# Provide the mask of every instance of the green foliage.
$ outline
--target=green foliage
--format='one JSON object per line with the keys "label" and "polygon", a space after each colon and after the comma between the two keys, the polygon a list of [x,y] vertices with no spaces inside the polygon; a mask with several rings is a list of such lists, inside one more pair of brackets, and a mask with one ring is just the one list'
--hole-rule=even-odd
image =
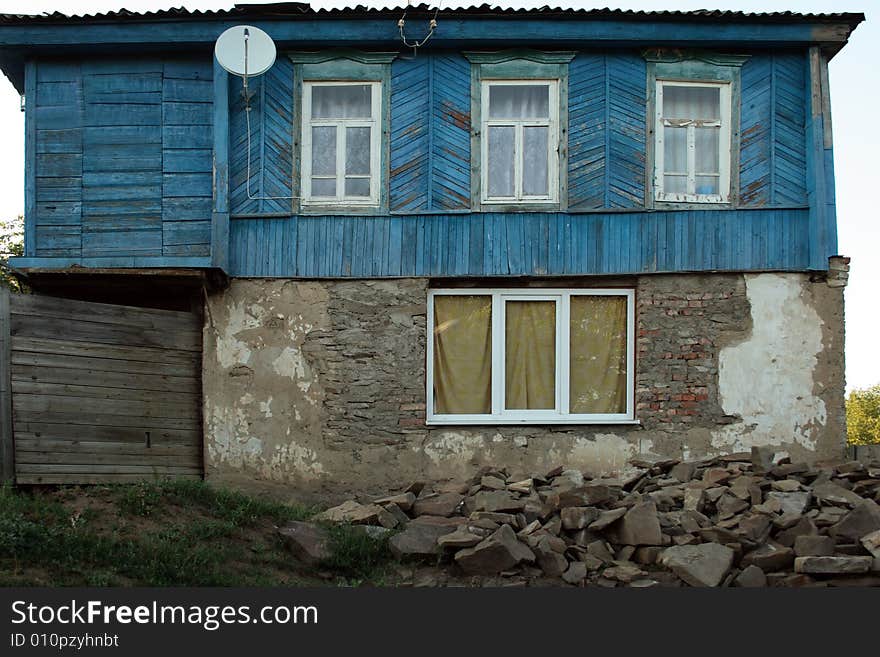
{"label": "green foliage", "polygon": [[332,556],[320,564],[325,568],[334,572],[353,583],[381,579],[388,564],[394,559],[388,547],[389,534],[376,538],[369,535],[365,526],[342,524],[327,524],[325,528],[329,537],[329,548]]}
{"label": "green foliage", "polygon": [[13,220],[0,220],[0,286],[5,287],[17,292],[22,292],[21,286],[18,281],[12,274],[7,264],[8,258],[14,256],[21,256],[23,253],[24,231],[22,215]]}
{"label": "green foliage", "polygon": [[876,444],[880,443],[880,384],[864,389],[857,389],[852,391],[846,401],[846,412],[849,443],[859,445]]}
{"label": "green foliage", "polygon": [[[171,481],[163,483],[88,489],[61,489],[61,494],[40,494],[14,490],[8,486],[0,487],[0,586],[43,584],[47,585],[256,586],[297,583],[301,576],[295,571],[298,566],[275,535],[274,526],[282,521],[310,516],[308,509],[252,498],[237,492],[215,489],[201,482]],[[64,504],[93,498],[111,502],[96,512],[91,509],[76,512]]]}

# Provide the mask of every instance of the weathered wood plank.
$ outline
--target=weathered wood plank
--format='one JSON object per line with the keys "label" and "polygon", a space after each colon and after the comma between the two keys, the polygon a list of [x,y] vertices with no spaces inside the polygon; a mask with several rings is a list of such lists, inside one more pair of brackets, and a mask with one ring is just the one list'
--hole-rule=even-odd
{"label": "weathered wood plank", "polygon": [[156,468],[176,468],[199,469],[200,459],[195,453],[186,455],[151,453],[138,454],[75,452],[52,452],[39,450],[35,451],[20,449],[17,454],[17,468],[42,464],[48,465],[79,466],[130,466]]}
{"label": "weathered wood plank", "polygon": [[171,479],[179,479],[198,480],[202,479],[201,474],[185,475],[166,475],[160,474],[153,476],[141,474],[47,474],[17,473],[16,478],[18,483],[28,485],[40,484],[47,485],[69,485],[74,484],[78,485],[95,484],[122,484]]}
{"label": "weathered wood plank", "polygon": [[193,331],[167,331],[76,320],[70,320],[60,323],[57,318],[13,313],[11,317],[12,334],[49,339],[123,345],[158,347],[165,345],[178,349],[197,352],[201,350],[201,333]]}
{"label": "weathered wood plank", "polygon": [[[138,442],[66,440],[23,438],[17,438],[17,447],[19,452],[48,452],[54,454],[63,454],[67,453],[100,455],[104,456],[113,455],[120,455],[148,457],[155,455],[170,458],[179,458],[183,462],[189,463],[190,457],[201,461],[201,448],[198,443],[186,444],[158,444],[151,435],[149,448],[144,437]],[[42,462],[44,461],[22,460],[22,462]]]}
{"label": "weathered wood plank", "polygon": [[103,474],[181,475],[200,475],[200,468],[191,466],[179,466],[159,465],[155,466],[143,465],[117,465],[95,464],[19,464],[16,469],[16,473],[27,474],[84,474],[88,475]]}
{"label": "weathered wood plank", "polygon": [[127,418],[138,417],[161,423],[167,420],[180,420],[195,423],[200,420],[199,406],[186,402],[160,402],[120,399],[102,399],[90,397],[74,397],[45,394],[30,394],[18,393],[13,396],[13,412],[31,413],[36,412],[48,414],[80,413],[84,416],[123,416]]}
{"label": "weathered wood plank", "polygon": [[79,342],[72,342],[40,338],[35,338],[19,335],[12,338],[11,343],[13,351],[115,359],[122,360],[177,364],[186,363],[192,365],[194,373],[198,373],[201,360],[201,353],[182,350],[135,346],[117,346],[97,343]]}
{"label": "weathered wood plank", "polygon": [[116,415],[78,410],[64,412],[56,411],[49,412],[44,409],[32,410],[21,410],[13,408],[13,421],[17,427],[21,423],[44,422],[54,424],[84,425],[90,427],[146,427],[145,431],[153,431],[160,432],[166,429],[193,431],[200,430],[201,421],[183,418],[164,418],[121,415]]}
{"label": "weathered wood plank", "polygon": [[200,321],[195,314],[188,312],[154,309],[139,307],[97,303],[42,295],[22,295],[14,300],[11,307],[11,313],[28,314],[36,314],[44,316],[58,317],[62,319],[80,319],[88,321],[160,329],[168,329],[201,330]]}
{"label": "weathered wood plank", "polygon": [[158,429],[148,426],[135,426],[129,427],[73,425],[54,423],[43,420],[16,423],[16,437],[25,440],[44,440],[73,443],[78,442],[103,442],[136,445],[144,445],[146,441],[146,432],[150,432],[150,438],[152,446],[178,446],[184,448],[200,447],[201,443],[200,431],[192,429]]}
{"label": "weathered wood plank", "polygon": [[14,445],[12,415],[11,363],[10,334],[10,294],[8,290],[0,287],[0,482],[14,481]]}
{"label": "weathered wood plank", "polygon": [[61,396],[75,399],[79,398],[138,401],[148,401],[170,403],[186,403],[198,408],[200,397],[197,392],[167,391],[163,392],[132,387],[123,388],[88,385],[80,385],[48,383],[37,380],[12,380],[12,394]]}
{"label": "weathered wood plank", "polygon": [[[39,380],[76,383],[75,373],[70,375],[75,378],[70,380],[65,372],[79,372],[83,382],[93,377],[96,381],[107,381],[107,387],[113,379],[111,374],[133,375],[119,379],[125,384],[131,382],[135,385],[139,385],[137,377],[154,377],[149,379],[144,378],[143,387],[153,383],[171,386],[179,383],[183,387],[187,380],[198,381],[197,377],[189,365],[181,363],[155,363],[99,358],[93,358],[48,354],[12,352],[12,369],[14,378],[37,376]],[[45,371],[30,371],[30,367],[58,370],[57,376]],[[154,389],[176,389],[172,387],[153,388]]]}

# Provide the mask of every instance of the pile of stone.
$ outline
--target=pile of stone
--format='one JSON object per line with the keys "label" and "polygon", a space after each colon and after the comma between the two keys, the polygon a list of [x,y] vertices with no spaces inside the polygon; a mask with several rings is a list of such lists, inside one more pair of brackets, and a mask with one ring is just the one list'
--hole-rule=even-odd
{"label": "pile of stone", "polygon": [[[693,586],[880,586],[880,462],[823,464],[792,463],[786,455],[760,447],[751,452],[697,461],[634,460],[621,478],[594,478],[576,470],[555,469],[542,475],[514,476],[505,468],[483,468],[467,484],[413,484],[401,492],[363,504],[350,500],[319,515],[317,521],[369,525],[373,534],[389,531],[389,547],[398,559],[428,561],[444,572],[459,576],[510,578],[526,583],[646,587],[687,584]],[[319,524],[296,523],[281,530],[292,550],[302,559],[320,561],[324,547]]]}

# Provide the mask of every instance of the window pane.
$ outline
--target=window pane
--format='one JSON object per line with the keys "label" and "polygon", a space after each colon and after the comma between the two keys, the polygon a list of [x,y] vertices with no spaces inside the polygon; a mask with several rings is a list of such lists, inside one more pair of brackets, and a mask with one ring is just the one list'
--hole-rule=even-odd
{"label": "window pane", "polygon": [[556,345],[556,304],[552,301],[507,301],[505,311],[505,409],[554,409],[556,376],[555,367]]}
{"label": "window pane", "polygon": [[692,87],[669,85],[663,85],[663,117],[669,119],[687,119],[718,120],[720,116],[720,87]]}
{"label": "window pane", "polygon": [[664,187],[663,191],[666,193],[677,194],[687,194],[687,179],[686,175],[675,176],[665,175],[664,178]]}
{"label": "window pane", "polygon": [[335,179],[320,179],[312,178],[311,191],[312,196],[321,197],[336,197],[336,183]]}
{"label": "window pane", "polygon": [[346,130],[346,158],[345,173],[356,175],[370,175],[370,135],[371,129],[368,127],[348,127]]}
{"label": "window pane", "polygon": [[514,162],[515,140],[515,130],[512,126],[489,127],[488,144],[488,192],[490,197],[514,197]]}
{"label": "window pane", "polygon": [[541,85],[493,85],[489,85],[489,118],[527,118],[531,119],[544,118],[549,118],[549,86],[545,84]]}
{"label": "window pane", "polygon": [[345,196],[370,197],[370,180],[367,178],[345,178]]}
{"label": "window pane", "polygon": [[570,308],[570,413],[626,413],[627,299],[621,296],[572,296]]}
{"label": "window pane", "polygon": [[546,195],[548,191],[548,127],[524,127],[523,132],[523,194],[528,195]]}
{"label": "window pane", "polygon": [[335,175],[336,171],[336,128],[333,126],[314,126],[312,129],[312,173],[315,175]]}
{"label": "window pane", "polygon": [[490,296],[466,295],[434,296],[434,345],[433,364],[434,412],[440,414],[491,414],[491,314],[492,300]]}
{"label": "window pane", "polygon": [[667,172],[673,172],[682,173],[687,172],[687,128],[664,127],[663,141],[664,153],[664,170]]}
{"label": "window pane", "polygon": [[696,173],[719,173],[719,144],[720,128],[716,127],[701,128],[697,127],[695,130],[695,147]]}
{"label": "window pane", "polygon": [[695,181],[695,193],[705,195],[715,195],[719,194],[719,178],[716,176],[696,176]]}
{"label": "window pane", "polygon": [[312,118],[356,118],[369,119],[371,115],[371,95],[372,87],[368,85],[314,85],[312,89]]}

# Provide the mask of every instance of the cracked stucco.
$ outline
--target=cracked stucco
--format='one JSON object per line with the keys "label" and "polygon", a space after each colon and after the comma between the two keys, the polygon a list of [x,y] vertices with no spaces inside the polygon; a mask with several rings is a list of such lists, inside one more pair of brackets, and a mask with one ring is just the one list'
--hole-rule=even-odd
{"label": "cracked stucco", "polygon": [[[694,459],[713,454],[747,449],[754,444],[779,444],[795,458],[831,455],[843,433],[842,292],[801,274],[644,275],[636,280],[639,330],[636,392],[640,425],[584,426],[425,426],[424,419],[427,279],[312,281],[233,279],[229,288],[208,298],[203,365],[206,470],[209,480],[291,499],[330,501],[348,496],[378,494],[420,480],[461,480],[483,465],[505,466],[515,475],[546,471],[560,464],[599,476],[620,473],[634,456]],[[675,358],[677,353],[692,351],[697,358]],[[698,401],[682,399],[685,394],[703,394]]]}
{"label": "cracked stucco", "polygon": [[781,445],[790,443],[815,452],[820,430],[827,424],[826,404],[814,391],[818,357],[823,349],[823,321],[806,297],[805,282],[800,276],[779,274],[746,275],[746,290],[751,309],[752,331],[747,339],[722,349],[719,356],[719,391],[721,404],[725,412],[739,418],[738,422],[714,431],[711,440],[712,448],[723,451],[746,451],[756,445]]}

